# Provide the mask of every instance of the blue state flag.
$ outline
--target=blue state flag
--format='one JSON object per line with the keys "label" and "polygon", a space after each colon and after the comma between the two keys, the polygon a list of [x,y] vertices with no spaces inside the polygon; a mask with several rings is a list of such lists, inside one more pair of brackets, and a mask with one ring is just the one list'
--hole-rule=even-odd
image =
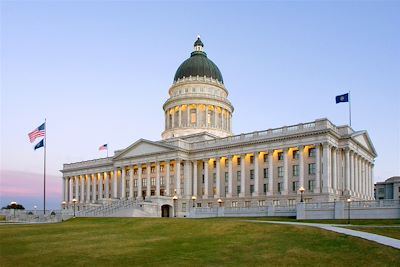
{"label": "blue state flag", "polygon": [[347,93],[345,94],[336,96],[336,104],[343,102],[349,102],[349,93]]}
{"label": "blue state flag", "polygon": [[40,142],[35,145],[34,150],[38,149],[42,147],[44,147],[44,140],[43,138]]}

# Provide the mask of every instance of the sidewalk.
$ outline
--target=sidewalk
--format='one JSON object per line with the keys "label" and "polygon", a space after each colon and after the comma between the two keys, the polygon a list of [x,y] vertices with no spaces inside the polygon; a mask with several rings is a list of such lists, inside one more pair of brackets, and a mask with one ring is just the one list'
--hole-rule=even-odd
{"label": "sidewalk", "polygon": [[390,246],[395,248],[400,249],[400,240],[380,235],[359,231],[343,228],[345,226],[357,226],[355,225],[344,225],[338,228],[338,225],[330,224],[309,223],[295,222],[271,221],[247,220],[244,221],[251,222],[259,223],[282,224],[297,225],[315,227],[330,231],[344,234],[357,237],[376,242],[383,245]]}

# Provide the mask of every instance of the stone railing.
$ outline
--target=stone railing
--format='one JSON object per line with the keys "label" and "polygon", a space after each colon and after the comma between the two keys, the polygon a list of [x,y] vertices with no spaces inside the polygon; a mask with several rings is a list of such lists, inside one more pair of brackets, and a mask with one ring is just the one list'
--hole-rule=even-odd
{"label": "stone railing", "polygon": [[88,167],[94,167],[98,166],[111,165],[113,164],[112,159],[112,157],[107,157],[109,158],[103,158],[91,160],[65,164],[63,166],[63,171],[67,171],[67,170],[83,168]]}
{"label": "stone railing", "polygon": [[276,137],[306,132],[319,130],[328,129],[332,130],[338,133],[336,126],[331,123],[328,119],[321,119],[313,122],[303,123],[295,125],[282,127],[273,129],[269,129],[264,131],[259,131],[237,135],[232,136],[228,137],[196,142],[191,144],[191,149],[197,149],[207,147],[228,145],[232,143],[243,142],[247,142],[260,139]]}

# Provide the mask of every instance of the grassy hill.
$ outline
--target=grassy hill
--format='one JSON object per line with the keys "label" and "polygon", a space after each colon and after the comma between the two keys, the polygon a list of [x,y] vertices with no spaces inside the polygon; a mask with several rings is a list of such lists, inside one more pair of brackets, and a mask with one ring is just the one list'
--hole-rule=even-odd
{"label": "grassy hill", "polygon": [[398,250],[360,239],[317,229],[304,227],[283,225],[259,224],[241,221],[237,219],[174,219],[100,218],[80,218],[57,224],[37,225],[4,225],[0,227],[0,263],[1,267],[14,266],[399,266],[400,254]]}

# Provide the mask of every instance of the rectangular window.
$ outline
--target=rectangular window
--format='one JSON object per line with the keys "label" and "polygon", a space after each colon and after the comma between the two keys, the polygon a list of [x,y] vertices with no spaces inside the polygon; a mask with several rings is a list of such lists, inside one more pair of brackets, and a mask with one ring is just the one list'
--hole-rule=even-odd
{"label": "rectangular window", "polygon": [[263,161],[266,162],[267,160],[267,154],[263,154]]}
{"label": "rectangular window", "polygon": [[268,184],[265,184],[264,182],[263,187],[263,192],[266,193],[267,192]]}
{"label": "rectangular window", "polygon": [[228,194],[228,186],[225,186],[225,194]]}
{"label": "rectangular window", "polygon": [[299,186],[299,182],[297,181],[293,181],[292,184],[292,191],[295,192],[298,190]]}
{"label": "rectangular window", "polygon": [[146,178],[142,178],[142,186],[145,187],[147,186],[147,179]]}
{"label": "rectangular window", "polygon": [[315,181],[313,180],[309,180],[308,183],[308,189],[309,191],[313,191],[314,189],[314,185]]}
{"label": "rectangular window", "polygon": [[296,204],[296,200],[294,199],[289,199],[288,201],[288,205],[291,207],[295,206]]}
{"label": "rectangular window", "polygon": [[254,185],[250,185],[250,193],[254,193]]}
{"label": "rectangular window", "polygon": [[208,202],[207,205],[207,207],[212,208],[213,207],[213,203],[212,202]]}
{"label": "rectangular window", "polygon": [[209,111],[207,115],[207,123],[210,124],[211,124],[211,112]]}
{"label": "rectangular window", "polygon": [[154,196],[155,194],[155,190],[151,190],[151,196]]}
{"label": "rectangular window", "polygon": [[197,208],[198,207],[201,207],[201,203],[196,203]]}
{"label": "rectangular window", "polygon": [[241,180],[241,171],[237,171],[237,181],[240,182]]}
{"label": "rectangular window", "polygon": [[163,186],[164,184],[164,176],[160,176],[160,185]]}
{"label": "rectangular window", "polygon": [[299,176],[299,165],[294,165],[292,166],[293,168],[293,176]]}
{"label": "rectangular window", "polygon": [[205,182],[204,173],[202,176],[202,182],[204,185]]}
{"label": "rectangular window", "polygon": [[241,158],[239,157],[237,157],[237,165],[240,166],[241,164]]}
{"label": "rectangular window", "polygon": [[263,171],[263,176],[264,178],[268,178],[268,168],[264,168]]}
{"label": "rectangular window", "polygon": [[254,170],[250,170],[250,179],[254,179]]}
{"label": "rectangular window", "polygon": [[138,194],[138,192],[136,191],[134,191],[134,198],[137,198]]}
{"label": "rectangular window", "polygon": [[284,175],[284,169],[281,165],[281,167],[278,167],[278,177],[283,177]]}
{"label": "rectangular window", "polygon": [[253,164],[254,162],[254,156],[251,155],[250,158],[250,164]]}
{"label": "rectangular window", "polygon": [[191,114],[190,112],[191,118],[191,123],[194,124],[196,123],[196,110],[195,109],[191,109]]}
{"label": "rectangular window", "polygon": [[282,186],[282,183],[279,182],[277,185],[278,187],[278,192],[281,192],[282,187],[281,189]]}
{"label": "rectangular window", "polygon": [[160,189],[160,196],[164,196],[165,194],[165,190],[164,189]]}
{"label": "rectangular window", "polygon": [[225,172],[225,183],[228,183],[229,176],[228,172]]}
{"label": "rectangular window", "polygon": [[216,184],[216,173],[213,173],[213,183]]}
{"label": "rectangular window", "polygon": [[292,155],[294,160],[295,159],[299,159],[299,154],[300,156],[299,151],[300,150],[293,150]]}
{"label": "rectangular window", "polygon": [[174,171],[174,165],[172,164],[170,164],[170,170],[171,172]]}
{"label": "rectangular window", "polygon": [[134,175],[137,175],[138,173],[138,169],[134,169]]}
{"label": "rectangular window", "polygon": [[277,157],[278,155],[278,160],[283,160],[283,152],[278,152]]}
{"label": "rectangular window", "polygon": [[187,207],[187,203],[182,203],[182,212],[186,212]]}
{"label": "rectangular window", "polygon": [[249,201],[245,201],[245,207],[248,208],[251,206],[251,202]]}
{"label": "rectangular window", "polygon": [[137,187],[138,179],[134,179],[134,187]]}
{"label": "rectangular window", "polygon": [[155,167],[151,167],[151,173],[155,173]]}
{"label": "rectangular window", "polygon": [[315,157],[316,155],[316,149],[314,148],[309,148],[308,152],[308,156],[311,157]]}
{"label": "rectangular window", "polygon": [[213,167],[215,170],[216,166],[216,160],[214,160],[213,163]]}
{"label": "rectangular window", "polygon": [[239,186],[241,185],[237,186],[237,193],[238,195],[241,191],[241,186]]}
{"label": "rectangular window", "polygon": [[232,207],[237,207],[238,206],[238,202],[236,201],[232,201],[231,206]]}
{"label": "rectangular window", "polygon": [[146,168],[142,168],[142,174],[145,174],[146,172]]}
{"label": "rectangular window", "polygon": [[160,172],[163,172],[164,170],[164,165],[160,165]]}
{"label": "rectangular window", "polygon": [[279,206],[280,205],[280,201],[278,200],[273,200],[273,205],[275,206]]}
{"label": "rectangular window", "polygon": [[316,172],[316,165],[315,163],[312,163],[308,164],[308,171],[309,175],[314,175]]}
{"label": "rectangular window", "polygon": [[262,207],[265,206],[265,200],[259,200],[258,202],[258,206]]}
{"label": "rectangular window", "polygon": [[155,178],[151,178],[151,186],[156,186],[156,179]]}
{"label": "rectangular window", "polygon": [[228,159],[225,159],[224,162],[225,167],[229,166],[228,165]]}

